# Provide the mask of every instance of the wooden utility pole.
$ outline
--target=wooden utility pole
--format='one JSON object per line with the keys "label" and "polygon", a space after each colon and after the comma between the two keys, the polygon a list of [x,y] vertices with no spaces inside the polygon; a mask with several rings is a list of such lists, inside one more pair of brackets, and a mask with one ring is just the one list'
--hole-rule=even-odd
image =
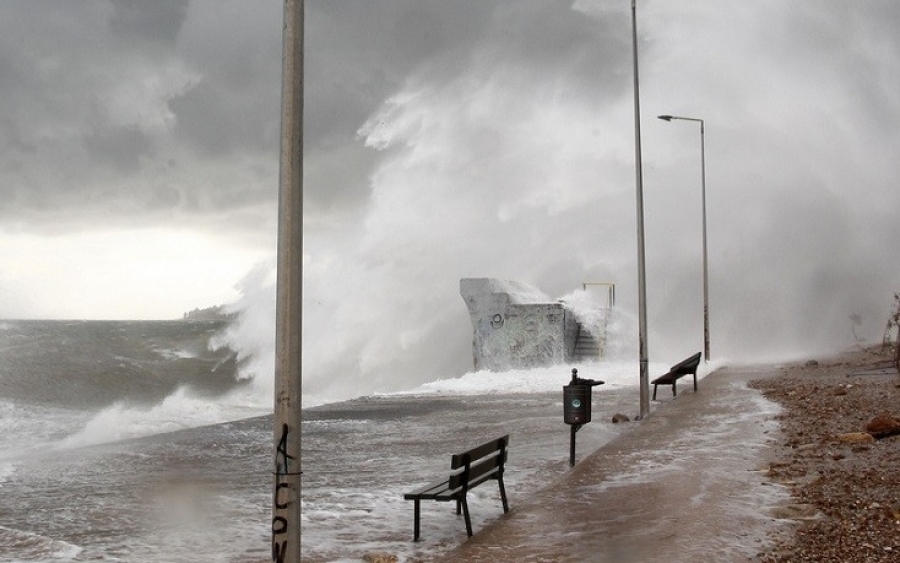
{"label": "wooden utility pole", "polygon": [[303,210],[303,80],[304,0],[285,0],[283,20],[283,56],[280,175],[277,263],[275,391],[274,404],[274,474],[272,528],[272,561],[280,563],[300,563],[301,527],[301,476],[302,366],[302,298]]}

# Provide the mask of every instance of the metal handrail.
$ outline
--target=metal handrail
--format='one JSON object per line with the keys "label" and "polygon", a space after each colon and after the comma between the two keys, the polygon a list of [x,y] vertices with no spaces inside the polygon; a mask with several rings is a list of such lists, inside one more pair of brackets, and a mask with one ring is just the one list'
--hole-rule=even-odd
{"label": "metal handrail", "polygon": [[607,286],[607,308],[612,308],[615,304],[615,284],[608,282],[583,282],[582,287],[586,291],[588,286]]}

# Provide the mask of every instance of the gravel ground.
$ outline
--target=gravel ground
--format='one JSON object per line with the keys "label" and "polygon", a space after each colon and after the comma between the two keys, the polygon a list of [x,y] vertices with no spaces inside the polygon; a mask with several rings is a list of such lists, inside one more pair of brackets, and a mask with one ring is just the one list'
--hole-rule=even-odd
{"label": "gravel ground", "polygon": [[846,354],[832,360],[813,361],[784,367],[777,376],[753,381],[751,385],[785,409],[777,417],[781,425],[781,452],[769,469],[769,478],[787,486],[796,500],[781,516],[798,522],[792,535],[775,538],[773,547],[760,555],[760,563],[832,562],[839,563],[900,562],[900,435],[874,440],[866,431],[867,425],[875,416],[884,415],[900,418],[900,377],[892,366],[892,354],[879,346]]}

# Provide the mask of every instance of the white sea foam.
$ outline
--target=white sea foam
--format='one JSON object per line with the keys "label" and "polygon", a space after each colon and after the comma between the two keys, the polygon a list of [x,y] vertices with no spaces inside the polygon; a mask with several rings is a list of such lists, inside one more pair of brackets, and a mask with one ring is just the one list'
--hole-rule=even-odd
{"label": "white sea foam", "polygon": [[582,327],[595,337],[600,337],[606,331],[611,315],[617,313],[611,307],[612,303],[604,302],[593,292],[582,290],[578,290],[559,298],[575,315]]}
{"label": "white sea foam", "polygon": [[258,405],[240,400],[238,395],[234,394],[232,400],[222,397],[215,399],[194,396],[187,388],[182,387],[155,406],[135,406],[118,403],[99,412],[85,424],[83,428],[59,442],[58,446],[66,448],[86,446],[181,430],[189,428],[235,420],[265,414],[271,410]]}
{"label": "white sea foam", "polygon": [[2,488],[4,483],[15,473],[16,469],[16,465],[12,463],[6,462],[0,462],[0,488]]}
{"label": "white sea foam", "polygon": [[[56,407],[18,404],[7,400],[0,400],[0,427],[6,430],[0,434],[0,462],[13,461],[23,455],[40,451],[57,440],[74,426],[80,425],[91,417],[90,413]],[[0,483],[2,483],[2,470],[0,470]]]}
{"label": "white sea foam", "polygon": [[[538,393],[557,391],[571,380],[571,368],[578,369],[578,377],[604,381],[604,385],[600,389],[618,388],[639,385],[639,366],[636,362],[616,361],[601,361],[572,365],[562,365],[526,370],[512,370],[504,372],[479,371],[467,374],[460,378],[442,379],[424,384],[414,389],[383,395],[432,394],[455,394]],[[724,359],[708,364],[701,363],[698,369],[698,380],[726,363]],[[662,363],[650,363],[649,368],[651,378],[666,372],[670,366]]]}
{"label": "white sea foam", "polygon": [[198,354],[196,351],[183,348],[175,348],[171,349],[163,349],[157,350],[161,356],[167,359],[186,359],[197,358]]}
{"label": "white sea foam", "polygon": [[[271,413],[270,399],[260,402],[258,392],[237,393],[214,399],[195,396],[184,386],[158,404],[151,406],[140,406],[118,403],[101,411],[88,420],[81,429],[60,441],[58,447],[69,448],[100,444],[158,434]],[[384,396],[425,395],[443,394],[455,395],[526,394],[556,392],[571,379],[570,366],[553,366],[541,368],[495,372],[482,371],[470,373],[458,378],[439,379],[409,390],[378,394]],[[575,365],[579,377],[604,381],[601,390],[637,386],[639,382],[639,367],[635,362],[601,361]],[[724,359],[707,365],[702,363],[698,371],[699,379],[724,364]],[[649,369],[652,377],[668,371],[668,364],[651,363]]]}
{"label": "white sea foam", "polygon": [[82,548],[71,543],[50,538],[37,534],[0,526],[0,557],[4,557],[4,551],[10,548],[17,558],[3,560],[18,562],[50,562],[73,561],[82,552]]}

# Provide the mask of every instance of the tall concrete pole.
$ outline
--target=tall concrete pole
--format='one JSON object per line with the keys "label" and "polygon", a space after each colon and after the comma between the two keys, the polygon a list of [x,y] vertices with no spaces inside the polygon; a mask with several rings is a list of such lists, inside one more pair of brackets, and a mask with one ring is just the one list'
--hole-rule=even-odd
{"label": "tall concrete pole", "polygon": [[274,478],[272,524],[272,561],[280,563],[300,563],[301,527],[301,504],[302,338],[303,180],[303,96],[304,0],[285,0],[283,18],[283,54],[280,179],[277,261],[275,393],[274,410]]}
{"label": "tall concrete pole", "polygon": [[632,20],[634,103],[636,180],[637,214],[638,272],[639,298],[639,350],[640,372],[640,415],[642,419],[650,413],[649,381],[649,368],[647,334],[646,295],[646,281],[643,201],[640,116],[639,85],[636,0],[631,0]]}

